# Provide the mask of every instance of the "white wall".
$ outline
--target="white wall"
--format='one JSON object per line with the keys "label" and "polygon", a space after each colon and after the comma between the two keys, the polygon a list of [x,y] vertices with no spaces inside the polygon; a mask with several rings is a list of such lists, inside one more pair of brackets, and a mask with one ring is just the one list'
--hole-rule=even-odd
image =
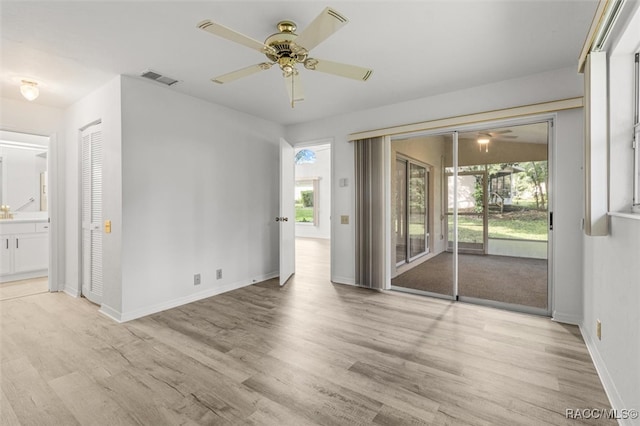
{"label": "white wall", "polygon": [[[333,224],[332,243],[333,258],[332,279],[337,282],[353,284],[355,280],[355,233],[353,225],[353,215],[355,211],[353,181],[354,181],[353,148],[346,138],[349,133],[480,112],[581,96],[583,92],[582,76],[576,73],[576,66],[558,70],[435,96],[287,127],[287,139],[291,142],[328,138],[334,138],[334,195],[333,216],[350,215],[350,225]],[[557,239],[569,238],[563,248],[578,255],[562,257],[563,262],[556,262],[557,279],[563,278],[557,284],[556,303],[565,319],[574,321],[580,318],[581,281],[582,261],[580,254],[580,223],[582,207],[581,201],[574,204],[560,202],[563,210],[556,211],[554,219],[563,225],[556,231]],[[581,114],[578,110],[558,114],[558,132],[563,135],[557,142],[564,144],[558,151],[556,160],[558,164],[568,163],[567,175],[575,172],[574,162],[582,157],[574,151],[581,146],[582,125]],[[557,194],[569,194],[571,200],[576,199],[581,200],[581,173],[564,182],[558,178]],[[335,184],[341,178],[349,178],[349,187],[339,187]]]}
{"label": "white wall", "polygon": [[[273,220],[279,214],[279,139],[284,132],[281,126],[188,96],[180,94],[158,84],[122,76],[122,254],[122,280],[123,304],[119,319],[126,320],[266,279],[278,275],[279,261],[278,224]],[[195,273],[202,273],[202,284],[194,286]],[[216,269],[222,269],[222,279],[216,280]]]}
{"label": "white wall", "polygon": [[553,229],[551,233],[553,298],[553,318],[559,321],[579,325],[582,318],[582,262],[581,249],[583,242],[582,224],[584,199],[582,166],[583,162],[582,148],[584,131],[583,109],[559,111],[555,127],[555,140],[552,148],[554,152],[552,168],[554,186],[550,187],[551,198],[550,209],[553,213]]}
{"label": "white wall", "polygon": [[5,98],[0,98],[0,128],[3,130],[47,136],[53,135],[60,130],[64,111],[61,109],[43,106],[25,100],[23,101]]}
{"label": "white wall", "polygon": [[295,175],[296,179],[307,177],[315,177],[320,178],[318,183],[319,187],[319,204],[317,207],[318,221],[318,225],[296,223],[295,232],[297,237],[319,238],[326,239],[330,238],[331,226],[331,153],[330,144],[318,145],[300,147],[296,147],[296,154],[299,150],[306,149],[313,150],[316,154],[316,162],[312,164],[300,164],[295,166]]}
{"label": "white wall", "polygon": [[[636,213],[624,217],[610,216],[610,234],[603,237],[584,237],[584,318],[581,329],[613,406],[618,409],[638,409],[640,403],[640,214]],[[613,47],[609,52],[609,200],[610,212],[629,211],[632,191],[632,152],[630,148],[633,122],[633,53],[640,51],[640,6],[635,3],[635,13],[627,13],[628,21],[621,20],[622,29],[618,28],[619,37],[611,43]],[[602,340],[596,339],[596,320],[602,322]],[[639,425],[640,419],[620,421],[624,425]]]}
{"label": "white wall", "polygon": [[117,77],[74,104],[65,111],[63,140],[65,151],[65,217],[66,221],[65,232],[66,249],[65,254],[65,291],[74,295],[80,295],[80,252],[81,248],[80,217],[80,133],[82,128],[98,121],[102,122],[103,150],[103,219],[112,220],[112,233],[103,235],[103,284],[104,292],[102,306],[104,312],[119,312],[122,306],[121,279],[121,196],[122,192],[121,169],[121,150],[122,142],[121,119],[121,77]]}

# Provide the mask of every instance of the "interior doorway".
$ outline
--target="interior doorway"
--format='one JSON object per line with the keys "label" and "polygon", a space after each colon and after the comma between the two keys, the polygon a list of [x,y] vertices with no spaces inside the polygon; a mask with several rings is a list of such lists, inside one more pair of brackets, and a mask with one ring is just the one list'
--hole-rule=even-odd
{"label": "interior doorway", "polygon": [[51,287],[49,276],[50,253],[49,218],[49,163],[50,137],[7,131],[0,131],[0,199],[2,206],[0,210],[0,299],[20,297],[49,291]]}
{"label": "interior doorway", "polygon": [[312,272],[314,276],[325,276],[330,279],[331,204],[332,192],[332,158],[331,141],[321,141],[308,144],[295,145],[295,183],[294,188],[295,210],[296,262],[296,270]]}
{"label": "interior doorway", "polygon": [[392,265],[391,282],[392,289],[473,302],[546,315],[550,314],[549,246],[550,238],[550,180],[549,153],[551,120],[530,123],[478,128],[448,134],[421,136],[391,140],[392,161],[391,186],[392,212],[396,212],[392,220],[392,251],[396,254],[404,226],[397,210],[399,182],[403,177],[397,157],[409,156],[426,164],[434,164],[430,200],[426,216],[440,218],[429,225],[435,237],[430,251],[414,262],[396,262]]}

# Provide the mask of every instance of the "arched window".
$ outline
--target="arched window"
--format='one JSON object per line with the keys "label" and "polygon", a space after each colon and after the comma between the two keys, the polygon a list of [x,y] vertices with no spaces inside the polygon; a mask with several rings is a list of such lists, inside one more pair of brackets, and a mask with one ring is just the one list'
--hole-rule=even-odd
{"label": "arched window", "polygon": [[298,151],[295,156],[295,163],[296,165],[307,164],[312,164],[316,162],[316,155],[314,151],[307,149],[303,149],[299,151]]}

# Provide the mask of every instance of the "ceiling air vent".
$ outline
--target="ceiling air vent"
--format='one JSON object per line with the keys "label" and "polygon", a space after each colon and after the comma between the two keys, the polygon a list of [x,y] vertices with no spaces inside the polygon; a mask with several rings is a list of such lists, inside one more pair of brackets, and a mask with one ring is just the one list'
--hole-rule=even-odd
{"label": "ceiling air vent", "polygon": [[179,82],[179,80],[174,79],[170,77],[165,76],[153,71],[149,70],[147,70],[140,75],[143,77],[164,84],[168,86],[171,86]]}

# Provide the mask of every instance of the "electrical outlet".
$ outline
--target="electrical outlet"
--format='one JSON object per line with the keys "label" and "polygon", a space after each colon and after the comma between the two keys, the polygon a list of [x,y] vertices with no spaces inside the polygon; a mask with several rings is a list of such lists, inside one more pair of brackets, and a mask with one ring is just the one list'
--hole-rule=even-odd
{"label": "electrical outlet", "polygon": [[194,277],[194,285],[200,285],[201,283],[201,274],[195,274]]}
{"label": "electrical outlet", "polygon": [[217,271],[216,269],[216,278],[217,280],[222,279],[222,269],[218,269]]}
{"label": "electrical outlet", "polygon": [[602,336],[602,331],[601,322],[598,318],[596,324],[596,334],[598,339],[601,340]]}

